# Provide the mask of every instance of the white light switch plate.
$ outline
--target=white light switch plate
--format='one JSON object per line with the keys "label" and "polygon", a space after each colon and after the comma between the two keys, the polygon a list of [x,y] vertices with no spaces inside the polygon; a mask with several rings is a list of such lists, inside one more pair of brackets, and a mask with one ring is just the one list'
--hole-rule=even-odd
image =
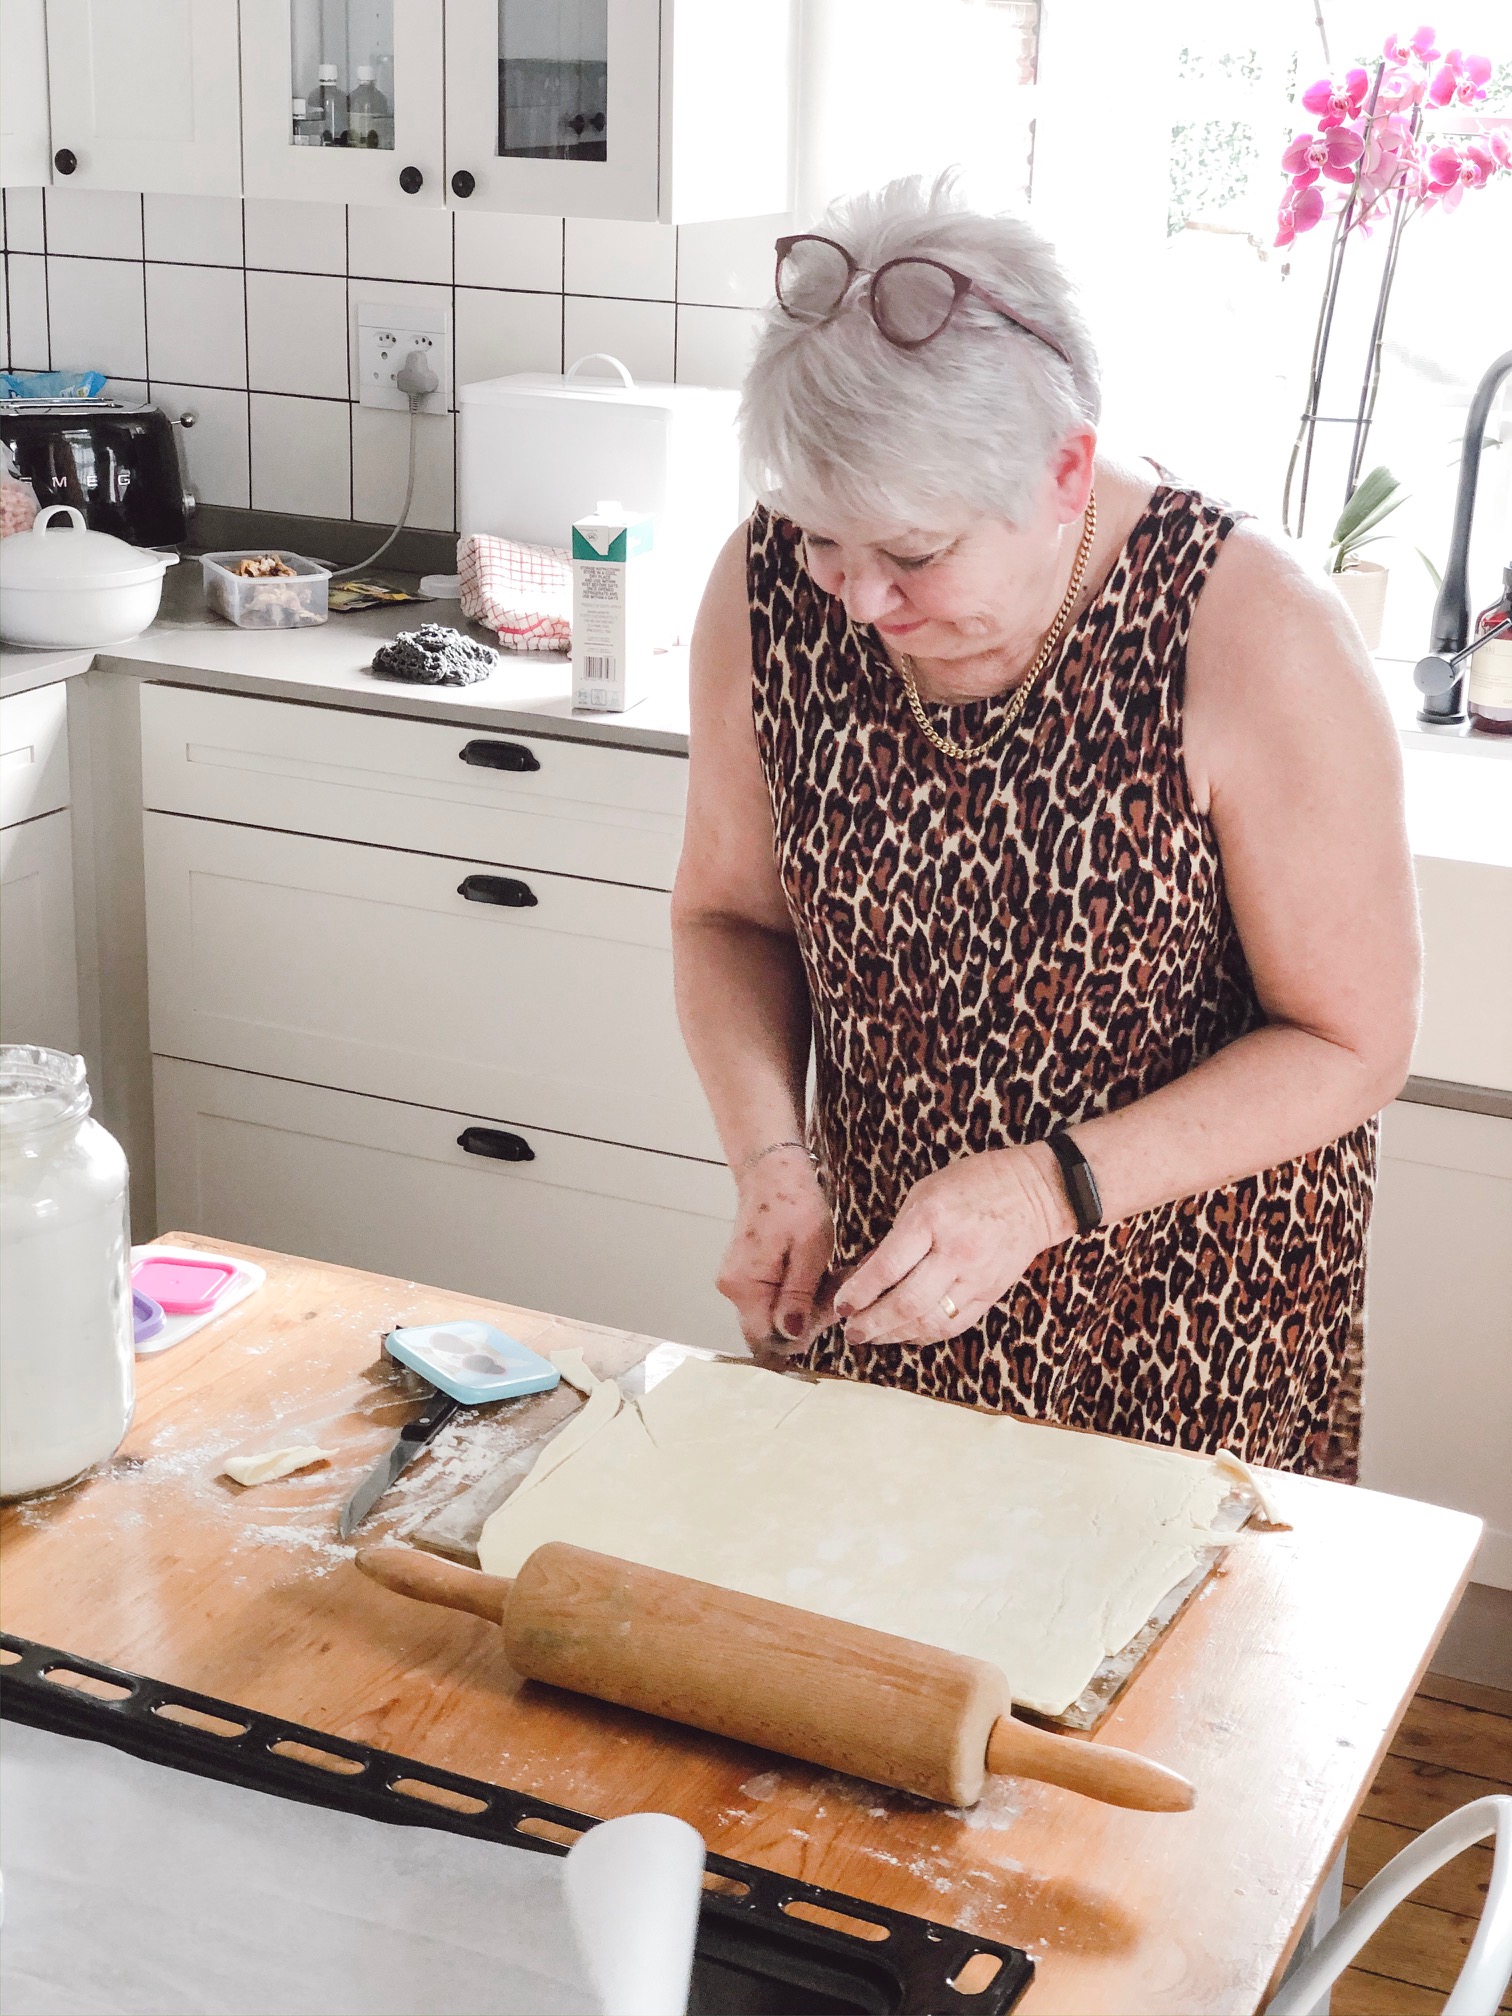
{"label": "white light switch plate", "polygon": [[396,376],[412,351],[421,351],[440,381],[437,391],[425,396],[418,409],[423,413],[446,414],[451,402],[451,349],[449,312],[442,308],[396,305],[373,302],[358,305],[358,353],[360,405],[408,412],[409,397],[396,386]]}

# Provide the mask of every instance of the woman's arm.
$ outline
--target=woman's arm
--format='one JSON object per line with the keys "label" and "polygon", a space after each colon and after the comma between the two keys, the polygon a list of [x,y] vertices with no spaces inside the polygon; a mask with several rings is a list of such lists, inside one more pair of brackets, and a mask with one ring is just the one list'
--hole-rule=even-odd
{"label": "woman's arm", "polygon": [[[1335,597],[1256,530],[1240,525],[1230,537],[1194,612],[1188,657],[1185,764],[1194,798],[1216,833],[1229,900],[1267,1022],[1157,1092],[1072,1130],[1095,1174],[1109,1221],[1247,1176],[1325,1144],[1375,1113],[1395,1096],[1406,1076],[1418,1010],[1419,939],[1396,734],[1359,636]],[[917,1341],[957,1334],[1009,1289],[1036,1253],[1075,1230],[1053,1157],[1042,1144],[968,1159],[916,1185],[889,1236],[851,1278],[839,1300],[853,1342]],[[942,1296],[959,1306],[957,1319],[945,1321]]]}
{"label": "woman's arm", "polygon": [[740,1211],[718,1285],[736,1306],[747,1340],[760,1351],[778,1334],[797,1341],[808,1333],[814,1297],[831,1259],[833,1234],[830,1216],[809,1159],[800,1147],[772,1147],[802,1141],[810,1028],[807,990],[774,857],[770,801],[757,753],[752,715],[752,654],[745,563],[747,531],[744,526],[727,542],[711,575],[694,632],[690,660],[692,731],[686,833],[672,900],[674,962],[680,1024],[740,1191]]}

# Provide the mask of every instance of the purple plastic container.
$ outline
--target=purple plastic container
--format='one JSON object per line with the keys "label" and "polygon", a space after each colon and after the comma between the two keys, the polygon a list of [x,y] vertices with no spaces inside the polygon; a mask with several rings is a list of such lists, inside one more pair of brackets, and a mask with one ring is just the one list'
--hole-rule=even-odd
{"label": "purple plastic container", "polygon": [[139,1291],[133,1290],[134,1343],[138,1347],[161,1334],[166,1325],[166,1318],[163,1308],[153,1299]]}

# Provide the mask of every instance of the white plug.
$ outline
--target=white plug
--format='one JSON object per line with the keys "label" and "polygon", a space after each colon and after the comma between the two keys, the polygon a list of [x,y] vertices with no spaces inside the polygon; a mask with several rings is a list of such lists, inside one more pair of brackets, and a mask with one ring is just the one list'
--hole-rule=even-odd
{"label": "white plug", "polygon": [[399,369],[395,377],[396,388],[408,397],[412,407],[418,404],[419,400],[439,389],[440,381],[428,358],[420,349],[410,351],[403,366]]}

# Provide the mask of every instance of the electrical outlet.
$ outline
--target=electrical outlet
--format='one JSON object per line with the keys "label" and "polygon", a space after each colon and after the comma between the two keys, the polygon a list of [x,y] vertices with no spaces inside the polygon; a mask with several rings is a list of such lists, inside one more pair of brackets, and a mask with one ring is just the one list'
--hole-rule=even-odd
{"label": "electrical outlet", "polygon": [[409,412],[409,397],[397,388],[396,377],[410,354],[417,351],[427,360],[440,382],[437,390],[421,399],[419,412],[443,414],[449,410],[451,397],[451,350],[449,313],[446,309],[363,302],[358,309],[358,357],[359,403],[364,406]]}

